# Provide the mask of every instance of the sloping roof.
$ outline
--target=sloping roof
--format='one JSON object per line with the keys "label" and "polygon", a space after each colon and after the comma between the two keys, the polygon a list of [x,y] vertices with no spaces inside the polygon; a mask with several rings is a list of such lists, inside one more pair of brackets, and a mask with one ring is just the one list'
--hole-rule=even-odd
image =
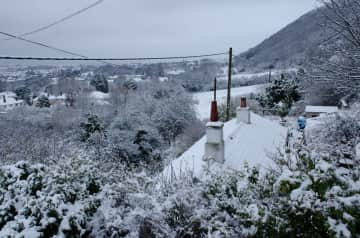
{"label": "sloping roof", "polygon": [[[1,92],[0,95],[0,106],[9,105],[11,105],[23,103],[23,100],[16,100],[16,94],[12,92]],[[5,96],[6,102],[4,102],[3,97],[4,96]]]}
{"label": "sloping roof", "polygon": [[305,111],[305,112],[322,113],[335,113],[339,111],[338,107],[334,106],[306,106]]}
{"label": "sloping roof", "polygon": [[[216,163],[212,166],[224,168],[241,169],[246,161],[251,166],[255,166],[259,165],[263,167],[268,167],[273,165],[273,161],[269,157],[269,153],[273,153],[279,148],[283,148],[285,141],[287,129],[281,126],[277,123],[264,118],[252,113],[251,116],[251,124],[247,124],[241,123],[237,124],[235,119],[229,122],[225,123],[224,128],[225,154],[225,165],[220,165]],[[200,176],[208,164],[202,160],[205,150],[206,136],[204,136],[190,148],[178,158],[173,161],[170,165],[165,168],[163,175],[168,176],[172,174],[177,175],[185,171],[193,171],[195,176]]]}

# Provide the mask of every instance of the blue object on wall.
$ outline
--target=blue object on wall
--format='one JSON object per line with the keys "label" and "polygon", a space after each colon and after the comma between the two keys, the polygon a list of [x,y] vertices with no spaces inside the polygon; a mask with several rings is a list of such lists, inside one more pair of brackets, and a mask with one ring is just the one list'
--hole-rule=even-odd
{"label": "blue object on wall", "polygon": [[298,117],[298,121],[297,119],[298,125],[298,129],[302,129],[301,130],[305,129],[306,125],[306,118],[302,116]]}

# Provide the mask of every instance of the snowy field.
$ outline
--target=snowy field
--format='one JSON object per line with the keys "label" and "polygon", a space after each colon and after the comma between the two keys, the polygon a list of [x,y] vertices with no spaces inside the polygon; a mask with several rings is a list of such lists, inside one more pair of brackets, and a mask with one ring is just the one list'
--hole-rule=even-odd
{"label": "snowy field", "polygon": [[[197,103],[196,106],[196,110],[198,114],[198,118],[203,119],[201,120],[209,118],[210,114],[210,106],[211,102],[213,99],[213,93],[212,91],[210,92],[193,93],[194,98]],[[254,86],[249,86],[234,88],[232,88],[231,95],[233,97],[235,97],[249,94],[258,92],[262,89],[263,89],[265,85],[252,85]],[[217,98],[218,104],[222,103],[226,101],[227,94],[227,90],[226,89],[224,90],[218,90],[217,93]]]}
{"label": "snowy field", "polygon": [[[251,73],[239,73],[232,75],[232,79],[235,80],[242,80],[240,79],[248,80],[254,78],[267,76],[269,75],[269,71],[263,71],[265,72]],[[272,70],[271,75],[274,76],[280,75],[282,73],[288,73],[295,72],[298,70],[295,68],[290,68],[286,69]],[[217,78],[217,79],[221,81],[224,81],[228,80],[227,73],[228,68],[227,67],[222,69],[223,72],[221,76]]]}

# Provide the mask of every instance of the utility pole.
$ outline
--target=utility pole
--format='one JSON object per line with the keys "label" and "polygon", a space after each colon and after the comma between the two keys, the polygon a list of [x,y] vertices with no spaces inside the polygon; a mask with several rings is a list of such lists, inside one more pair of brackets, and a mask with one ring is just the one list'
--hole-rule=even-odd
{"label": "utility pole", "polygon": [[215,76],[214,83],[214,101],[218,100],[216,98],[217,84],[217,80]]}
{"label": "utility pole", "polygon": [[271,83],[271,69],[272,69],[270,65],[269,70],[269,81],[268,79],[269,83]]}
{"label": "utility pole", "polygon": [[228,77],[227,101],[226,116],[226,121],[229,121],[230,119],[230,115],[231,97],[231,86],[232,68],[232,49],[230,46],[229,53],[229,54]]}
{"label": "utility pole", "polygon": [[271,64],[269,66],[269,80],[268,78],[269,82],[270,83],[271,83],[272,71],[273,68],[274,70],[274,66],[275,65]]}

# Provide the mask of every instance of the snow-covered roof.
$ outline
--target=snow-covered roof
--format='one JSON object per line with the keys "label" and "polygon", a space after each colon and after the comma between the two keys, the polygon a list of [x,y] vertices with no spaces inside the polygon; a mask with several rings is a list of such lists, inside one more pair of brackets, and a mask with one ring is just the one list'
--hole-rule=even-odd
{"label": "snow-covered roof", "polygon": [[334,106],[309,106],[311,105],[307,106],[306,105],[305,112],[322,113],[335,113],[339,111],[338,107]]}
{"label": "snow-covered roof", "polygon": [[4,94],[6,97],[16,97],[16,94],[15,93],[10,91],[5,91],[7,92],[0,92],[0,93],[1,98]]}
{"label": "snow-covered roof", "polygon": [[[12,92],[1,92],[0,95],[0,106],[9,105],[19,104],[23,103],[23,100],[16,100],[16,94]],[[4,102],[3,98],[5,95],[6,102]]]}
{"label": "snow-covered roof", "polygon": [[[273,165],[273,161],[269,157],[269,153],[274,153],[279,148],[283,148],[285,141],[287,130],[287,128],[283,127],[277,123],[264,118],[256,114],[252,113],[251,116],[251,124],[237,123],[236,120],[232,120],[224,125],[225,159],[225,164],[220,166],[221,165],[215,163],[213,166],[220,168],[241,169],[246,161],[251,166],[258,166],[265,168]],[[178,158],[173,161],[170,165],[165,168],[164,173],[165,176],[171,176],[171,174],[178,174],[182,171],[193,171],[195,176],[201,176],[208,163],[202,160],[205,150],[206,136],[204,136],[190,148]]]}
{"label": "snow-covered roof", "polygon": [[44,93],[40,93],[39,96],[34,99],[34,101],[37,101],[41,96],[45,96],[46,97],[50,100],[65,100],[66,98],[66,94],[58,95],[54,95],[46,93],[42,92]]}

